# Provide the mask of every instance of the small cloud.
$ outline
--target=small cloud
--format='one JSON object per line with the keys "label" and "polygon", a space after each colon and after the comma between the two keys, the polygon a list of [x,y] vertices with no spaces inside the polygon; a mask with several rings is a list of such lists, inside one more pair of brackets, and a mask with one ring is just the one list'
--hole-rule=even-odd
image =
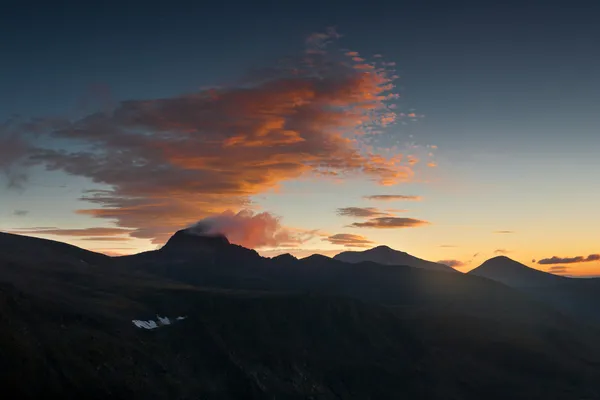
{"label": "small cloud", "polygon": [[444,248],[453,248],[457,247],[456,245],[442,244],[444,245],[440,245],[439,247]]}
{"label": "small cloud", "polygon": [[332,243],[330,244],[341,245],[347,247],[371,247],[374,242],[370,241],[365,237],[360,235],[350,234],[336,234],[322,240]]}
{"label": "small cloud", "polygon": [[505,249],[496,249],[494,252],[494,254],[499,255],[504,255],[510,253],[510,251]]}
{"label": "small cloud", "polygon": [[429,162],[427,165],[427,166],[432,168],[437,167],[437,163],[432,161],[433,162]]}
{"label": "small cloud", "polygon": [[373,218],[365,222],[357,222],[350,225],[350,227],[363,228],[393,229],[400,228],[406,228],[422,226],[431,224],[429,222],[421,220],[411,218],[389,217],[381,217],[377,218]]}
{"label": "small cloud", "polygon": [[462,267],[466,265],[465,263],[459,260],[438,260],[437,263],[446,265],[453,268],[458,268]]}
{"label": "small cloud", "polygon": [[419,196],[411,195],[370,195],[368,196],[364,196],[364,198],[369,200],[386,201],[419,201],[423,199]]}
{"label": "small cloud", "polygon": [[509,230],[497,230],[499,231],[494,231],[494,233],[499,234],[511,234],[516,232]]}
{"label": "small cloud", "polygon": [[373,207],[347,207],[343,208],[337,208],[337,216],[360,217],[358,218],[367,217],[389,216],[389,214],[378,209]]}
{"label": "small cloud", "polygon": [[480,255],[479,251],[478,253],[475,253],[472,257],[473,259],[479,256]]}
{"label": "small cloud", "polygon": [[569,272],[569,267],[565,266],[552,266],[546,271],[553,274],[558,274],[560,275]]}
{"label": "small cloud", "polygon": [[587,262],[600,261],[600,254],[591,254],[586,257],[582,256],[570,257],[566,257],[564,258],[555,256],[548,258],[542,259],[538,261],[538,264],[565,264],[580,263]]}
{"label": "small cloud", "polygon": [[25,210],[15,210],[13,213],[13,215],[21,217],[25,216],[29,214],[29,211]]}

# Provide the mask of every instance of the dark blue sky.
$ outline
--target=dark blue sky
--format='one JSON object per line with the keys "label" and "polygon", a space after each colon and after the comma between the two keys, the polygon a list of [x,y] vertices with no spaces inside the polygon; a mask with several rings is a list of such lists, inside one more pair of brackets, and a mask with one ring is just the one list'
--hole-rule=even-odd
{"label": "dark blue sky", "polygon": [[[489,2],[379,2],[335,1],[269,2],[225,1],[203,6],[198,2],[104,2],[91,6],[86,2],[65,2],[60,7],[54,2],[21,3],[3,8],[0,18],[0,33],[3,40],[0,44],[0,109],[3,115],[14,112],[24,114],[64,113],[67,108],[73,109],[91,86],[108,86],[114,99],[140,98],[174,94],[235,77],[248,66],[259,65],[299,48],[305,35],[333,25],[345,36],[345,43],[358,51],[384,54],[399,64],[405,104],[426,113],[432,132],[444,128],[453,141],[464,139],[474,140],[497,130],[533,130],[529,140],[537,141],[533,132],[580,126],[582,134],[596,127],[592,122],[598,112],[600,92],[600,57],[596,41],[600,34],[597,18],[600,8],[587,1],[587,7],[576,7],[574,2],[506,2],[494,5]],[[447,139],[440,133],[435,139],[443,142]]]}

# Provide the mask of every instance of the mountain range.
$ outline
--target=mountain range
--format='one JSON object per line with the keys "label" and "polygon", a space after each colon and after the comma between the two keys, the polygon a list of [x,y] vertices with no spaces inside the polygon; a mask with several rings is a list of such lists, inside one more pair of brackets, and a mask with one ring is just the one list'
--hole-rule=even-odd
{"label": "mountain range", "polygon": [[[161,249],[123,257],[109,257],[54,241],[0,233],[0,365],[4,390],[19,398],[30,399],[56,395],[69,398],[186,399],[384,399],[400,397],[426,399],[589,399],[600,398],[600,331],[591,318],[575,311],[577,307],[557,307],[553,292],[575,304],[584,300],[575,296],[584,280],[534,278],[529,268],[506,258],[492,259],[469,275],[451,271],[386,247],[332,258],[315,255],[300,260],[288,254],[268,259],[249,249],[232,244],[222,235],[205,236],[183,230],[176,233]],[[140,328],[133,321],[163,320],[160,316],[186,316],[176,322],[151,330]],[[594,303],[594,280],[586,280],[589,309]]]}

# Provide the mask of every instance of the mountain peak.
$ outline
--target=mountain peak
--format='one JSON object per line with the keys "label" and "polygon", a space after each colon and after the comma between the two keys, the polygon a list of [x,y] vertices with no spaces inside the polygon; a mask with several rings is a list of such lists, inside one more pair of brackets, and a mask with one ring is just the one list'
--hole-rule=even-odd
{"label": "mountain peak", "polygon": [[348,251],[340,253],[333,258],[342,262],[358,263],[367,261],[385,265],[400,265],[431,270],[449,272],[455,273],[456,271],[451,267],[441,264],[421,259],[404,252],[393,249],[386,245],[382,245],[363,251]]}
{"label": "mountain peak", "polygon": [[506,256],[498,256],[487,260],[478,267],[468,272],[468,274],[482,277],[490,279],[512,286],[543,286],[553,284],[566,278],[535,269],[527,266]]}
{"label": "mountain peak", "polygon": [[189,229],[184,229],[176,232],[161,249],[161,251],[170,251],[190,253],[213,251],[230,245],[229,240],[223,234],[203,234],[197,233]]}

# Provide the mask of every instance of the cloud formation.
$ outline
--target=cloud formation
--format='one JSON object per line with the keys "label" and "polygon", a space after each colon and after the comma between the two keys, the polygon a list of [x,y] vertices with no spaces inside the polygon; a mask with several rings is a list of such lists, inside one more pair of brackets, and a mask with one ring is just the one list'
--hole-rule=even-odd
{"label": "cloud formation", "polygon": [[199,221],[188,228],[190,231],[200,234],[222,234],[226,236],[230,242],[250,248],[289,246],[297,246],[309,240],[318,235],[317,231],[306,231],[294,230],[287,228],[281,226],[279,218],[267,212],[255,213],[250,210],[245,209],[236,213],[230,210],[224,212],[218,215],[208,217]]}
{"label": "cloud formation", "polygon": [[441,260],[437,261],[437,263],[446,265],[453,268],[457,268],[462,267],[466,265],[465,263],[459,260],[455,260],[452,259],[448,260]]}
{"label": "cloud formation", "polygon": [[388,201],[419,201],[423,199],[419,196],[409,195],[370,195],[368,196],[364,196],[364,198],[369,200]]}
{"label": "cloud formation", "polygon": [[498,231],[494,231],[493,233],[500,234],[510,234],[514,233],[514,231],[508,230],[496,230]]}
{"label": "cloud formation", "polygon": [[321,240],[330,242],[332,244],[338,245],[342,245],[346,247],[371,247],[375,243],[360,235],[350,234],[336,234]]}
{"label": "cloud formation", "polygon": [[411,218],[389,217],[380,217],[376,218],[372,218],[365,222],[356,222],[350,225],[350,227],[361,228],[369,228],[388,229],[405,228],[422,226],[430,224],[429,222],[417,219]]}
{"label": "cloud formation", "polygon": [[372,207],[347,207],[343,208],[337,208],[337,215],[342,216],[355,217],[362,218],[367,217],[371,217],[390,216],[389,212],[384,212],[376,208]]}
{"label": "cloud formation", "polygon": [[[201,218],[243,208],[248,197],[277,187],[281,182],[304,176],[337,177],[366,176],[382,185],[392,185],[410,179],[414,173],[409,159],[395,151],[389,154],[372,146],[372,139],[401,117],[389,103],[397,97],[393,82],[397,77],[388,63],[345,55],[329,48],[341,36],[332,30],[309,37],[306,52],[254,73],[237,86],[213,88],[166,98],[121,101],[111,110],[91,114],[74,121],[63,119],[34,119],[23,123],[13,121],[2,126],[4,141],[17,150],[9,152],[0,167],[7,171],[16,164],[41,165],[50,171],[59,170],[111,188],[85,193],[82,198],[93,206],[78,213],[114,221],[119,227],[132,229],[131,237],[151,239],[156,244],[164,243],[173,232]],[[49,141],[66,144],[62,149],[43,146]]]}
{"label": "cloud formation", "polygon": [[600,254],[591,254],[586,257],[585,256],[567,257],[565,258],[554,256],[550,258],[540,259],[537,264],[543,264],[547,265],[552,264],[563,264],[580,263],[587,262],[600,261]]}
{"label": "cloud formation", "polygon": [[25,216],[29,214],[29,211],[25,210],[15,210],[13,213],[13,215],[21,217]]}

